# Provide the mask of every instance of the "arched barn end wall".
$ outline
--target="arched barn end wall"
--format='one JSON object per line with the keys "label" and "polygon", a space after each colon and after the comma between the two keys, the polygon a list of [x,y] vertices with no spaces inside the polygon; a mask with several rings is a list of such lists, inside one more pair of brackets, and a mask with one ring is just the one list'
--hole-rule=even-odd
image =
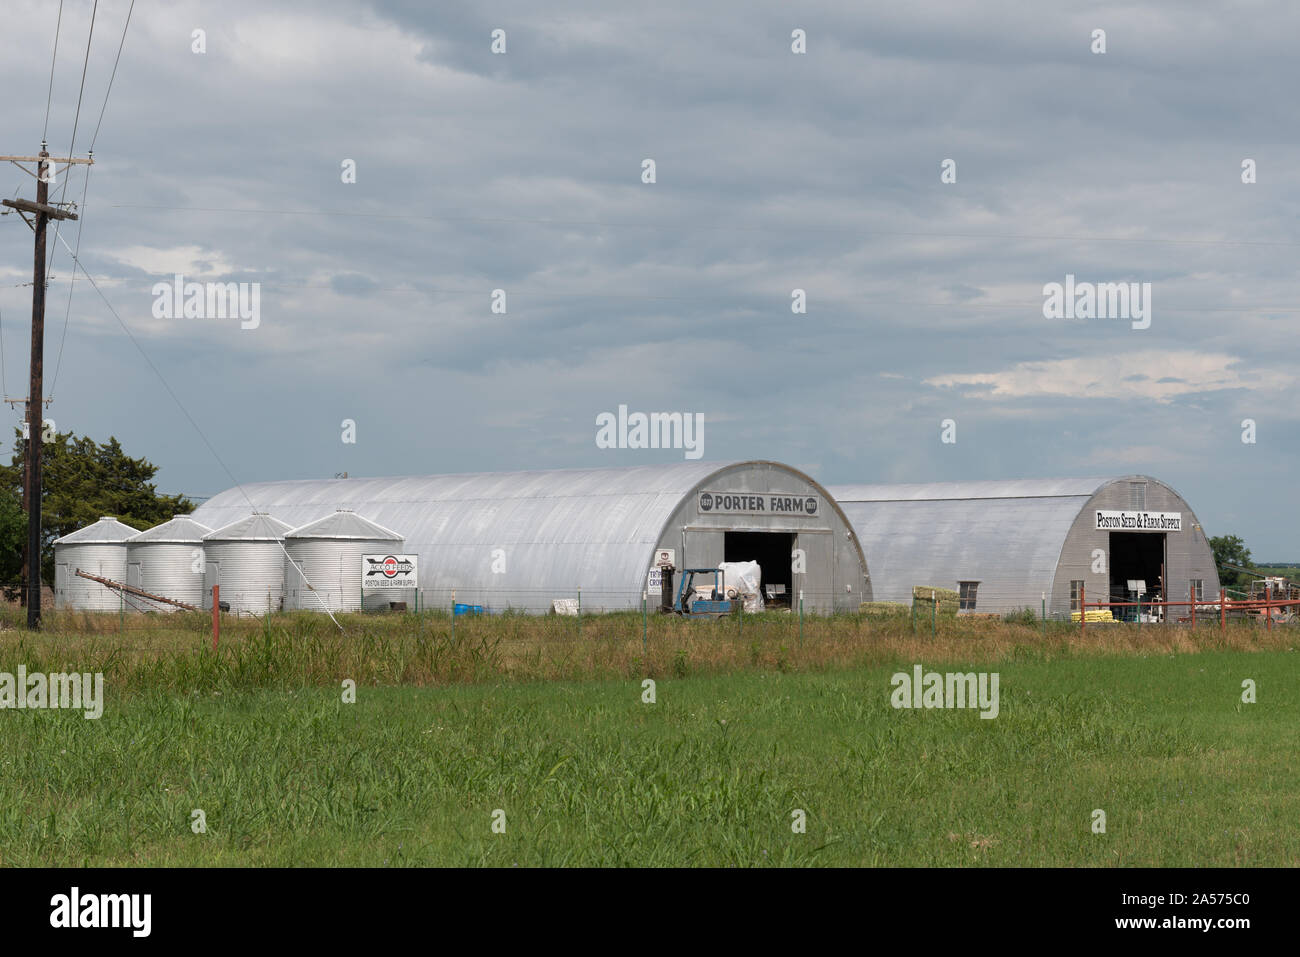
{"label": "arched barn end wall", "polygon": [[[806,492],[823,496],[821,509],[842,523],[832,554],[851,558],[852,567],[834,566],[828,596],[838,587],[843,596],[836,607],[855,607],[863,596],[864,559],[846,519],[822,488],[798,471],[769,462],[685,463],[633,467],[388,478],[360,478],[256,483],[215,495],[195,513],[207,523],[225,524],[247,514],[249,500],[293,525],[307,524],[340,508],[350,508],[406,537],[405,551],[420,556],[421,607],[448,605],[453,588],[458,602],[534,612],[549,612],[553,598],[576,598],[580,587],[584,610],[638,609],[656,548],[671,538],[670,529],[694,520],[687,505],[714,476],[725,476],[725,489],[742,489],[746,483],[731,471],[748,469],[758,491]],[[743,527],[763,530],[761,523],[744,518]],[[783,484],[771,480],[778,473],[789,477]],[[675,547],[679,566],[682,558],[680,541]]]}
{"label": "arched barn end wall", "polygon": [[[1097,511],[1136,512],[1133,485],[1141,485],[1142,510],[1148,512],[1180,513],[1181,529],[1177,531],[1132,533],[1131,541],[1164,534],[1164,557],[1168,584],[1165,597],[1174,601],[1188,601],[1192,580],[1201,580],[1203,599],[1218,601],[1220,579],[1206,533],[1187,501],[1169,485],[1151,476],[1136,474],[1111,479],[1099,484],[1073,522],[1062,546],[1050,596],[1049,613],[1058,616],[1068,615],[1071,607],[1071,581],[1084,581],[1087,602],[1105,601],[1111,594],[1111,566],[1120,556],[1111,554],[1112,530],[1097,528]],[[1101,573],[1093,570],[1095,549],[1106,552],[1106,568]],[[1182,617],[1188,615],[1188,609],[1173,609],[1170,617]],[[1158,586],[1154,580],[1147,583],[1148,596],[1154,595]],[[1127,598],[1117,590],[1113,596],[1116,601]]]}
{"label": "arched barn end wall", "polygon": [[[1189,505],[1166,484],[1149,476],[1135,476],[887,485],[834,485],[828,487],[855,526],[870,564],[876,600],[909,602],[914,584],[956,589],[961,581],[979,581],[976,612],[1004,613],[1027,608],[1039,611],[1046,595],[1048,615],[1063,617],[1069,615],[1071,580],[1084,580],[1089,602],[1108,595],[1110,535],[1096,530],[1095,510],[1131,510],[1131,482],[1147,484],[1145,511],[1182,512],[1184,532],[1166,534],[1170,545],[1169,577],[1185,600],[1189,580],[1203,579],[1205,598],[1218,594],[1218,577],[1205,535]],[[1093,548],[1107,549],[1107,573],[1092,573]]]}
{"label": "arched barn end wall", "polygon": [[[805,611],[825,614],[837,611],[856,611],[861,602],[872,600],[872,585],[866,556],[849,520],[829,491],[803,472],[780,463],[757,460],[720,467],[697,483],[678,505],[661,530],[656,549],[674,549],[678,567],[714,567],[727,557],[727,534],[732,532],[788,537],[789,543],[769,550],[791,562],[794,549],[801,550],[803,572],[790,571],[791,608],[803,591]],[[707,494],[714,504],[730,495],[740,501],[730,510],[715,504],[706,509],[703,500]],[[765,581],[771,580],[773,572],[785,573],[785,567],[764,570]]]}

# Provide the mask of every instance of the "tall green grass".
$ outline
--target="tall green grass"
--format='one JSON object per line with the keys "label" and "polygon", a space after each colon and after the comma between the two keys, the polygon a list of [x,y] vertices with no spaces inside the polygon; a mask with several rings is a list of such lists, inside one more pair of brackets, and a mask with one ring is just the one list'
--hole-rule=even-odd
{"label": "tall green grass", "polygon": [[[762,668],[733,675],[659,679],[656,705],[643,704],[640,680],[529,683],[514,681],[440,687],[360,687],[356,704],[343,704],[338,687],[286,687],[274,643],[261,659],[251,646],[241,665],[258,680],[179,692],[142,691],[111,703],[98,722],[67,712],[0,712],[0,861],[12,865],[715,865],[719,866],[812,865],[1300,865],[1300,658],[1291,651],[1005,659],[1001,664],[1000,717],[983,721],[975,711],[896,711],[889,706],[891,665],[801,675]],[[1258,682],[1258,704],[1240,703],[1242,679]],[[795,808],[807,813],[807,833],[795,834],[790,825]],[[1107,833],[1092,834],[1092,811],[1106,810]],[[192,833],[191,812],[205,811],[208,832]],[[490,830],[495,809],[506,812],[505,834]],[[940,659],[924,656],[925,667],[951,671]],[[960,670],[980,670],[979,662],[957,659]]]}
{"label": "tall green grass", "polygon": [[333,686],[346,677],[365,685],[447,685],[494,681],[579,680],[630,677],[679,677],[767,671],[802,672],[864,667],[925,658],[980,661],[1047,660],[1104,654],[1159,654],[1231,649],[1252,650],[1294,648],[1300,628],[1233,624],[1221,635],[1216,622],[1196,628],[1124,625],[1090,626],[1085,634],[1067,623],[952,619],[913,626],[907,614],[793,618],[787,614],[752,615],[715,621],[693,621],[632,613],[571,617],[511,615],[451,618],[446,614],[342,616],[342,631],[326,617],[308,612],[278,615],[266,620],[225,618],[218,650],[211,650],[210,617],[199,613],[126,617],[119,632],[118,616],[81,613],[51,615],[40,633],[24,631],[11,610],[0,634],[0,670],[103,672],[109,695],[163,692],[178,693]]}

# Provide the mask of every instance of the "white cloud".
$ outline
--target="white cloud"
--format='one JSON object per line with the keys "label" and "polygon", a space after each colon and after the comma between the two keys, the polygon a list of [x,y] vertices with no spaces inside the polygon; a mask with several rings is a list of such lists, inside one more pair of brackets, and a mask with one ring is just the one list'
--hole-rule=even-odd
{"label": "white cloud", "polygon": [[220,251],[208,250],[196,245],[189,245],[164,248],[136,245],[106,252],[108,256],[151,275],[170,276],[178,273],[190,277],[221,276],[230,274],[234,269],[233,264]]}
{"label": "white cloud", "polygon": [[1166,403],[1185,395],[1236,389],[1267,392],[1286,389],[1294,383],[1296,377],[1276,370],[1238,367],[1242,359],[1222,353],[1148,351],[1042,361],[1022,362],[1000,372],[936,376],[923,381],[929,385],[942,388],[967,388],[971,397],[990,399],[1046,397],[1137,399]]}

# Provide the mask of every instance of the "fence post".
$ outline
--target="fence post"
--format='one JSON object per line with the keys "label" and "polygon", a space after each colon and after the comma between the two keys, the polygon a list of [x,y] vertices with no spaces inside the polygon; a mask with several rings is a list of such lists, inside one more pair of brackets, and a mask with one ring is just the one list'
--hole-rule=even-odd
{"label": "fence post", "polygon": [[220,626],[219,584],[212,585],[212,650],[216,652],[218,645]]}
{"label": "fence post", "polygon": [[456,644],[456,637],[455,633],[456,627],[456,590],[452,588],[451,595],[451,638],[453,646]]}
{"label": "fence post", "polygon": [[1189,601],[1191,608],[1191,613],[1190,617],[1191,627],[1194,633],[1196,625],[1196,603],[1195,588],[1194,584],[1189,583]]}
{"label": "fence post", "polygon": [[1041,631],[1043,636],[1045,637],[1046,631],[1046,611],[1045,592],[1041,592],[1042,603],[1041,618]]}
{"label": "fence post", "polygon": [[799,641],[800,647],[802,650],[803,644],[803,590],[799,589]]}
{"label": "fence post", "polygon": [[1220,606],[1220,616],[1221,634],[1226,633],[1226,589],[1221,586],[1219,608]]}
{"label": "fence post", "polygon": [[1086,634],[1086,585],[1080,583],[1079,597],[1081,632],[1081,636]]}
{"label": "fence post", "polygon": [[932,639],[937,635],[937,601],[934,590],[932,589],[931,597],[932,603]]}
{"label": "fence post", "polygon": [[914,635],[916,630],[915,619],[916,598],[915,593],[913,593],[911,605],[911,630]]}
{"label": "fence post", "polygon": [[581,587],[577,586],[577,623],[578,637],[581,641],[582,633],[582,608]]}
{"label": "fence post", "polygon": [[648,610],[648,590],[643,592],[643,662],[648,653],[647,650]]}

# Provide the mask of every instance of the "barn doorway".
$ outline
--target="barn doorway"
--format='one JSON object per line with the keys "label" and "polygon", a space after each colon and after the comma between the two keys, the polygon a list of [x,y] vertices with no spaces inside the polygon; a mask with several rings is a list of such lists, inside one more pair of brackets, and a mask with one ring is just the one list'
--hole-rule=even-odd
{"label": "barn doorway", "polygon": [[[1158,592],[1161,600],[1167,600],[1161,577],[1165,561],[1166,533],[1110,532],[1109,537],[1110,601],[1132,601],[1136,599],[1128,587],[1129,580],[1144,580],[1146,590],[1143,600],[1156,600]],[[1136,616],[1133,609],[1124,609],[1126,618]]]}
{"label": "barn doorway", "polygon": [[792,556],[795,534],[779,532],[727,531],[724,537],[724,561],[731,562],[754,561],[760,565],[764,603],[768,607],[790,607],[793,587]]}

